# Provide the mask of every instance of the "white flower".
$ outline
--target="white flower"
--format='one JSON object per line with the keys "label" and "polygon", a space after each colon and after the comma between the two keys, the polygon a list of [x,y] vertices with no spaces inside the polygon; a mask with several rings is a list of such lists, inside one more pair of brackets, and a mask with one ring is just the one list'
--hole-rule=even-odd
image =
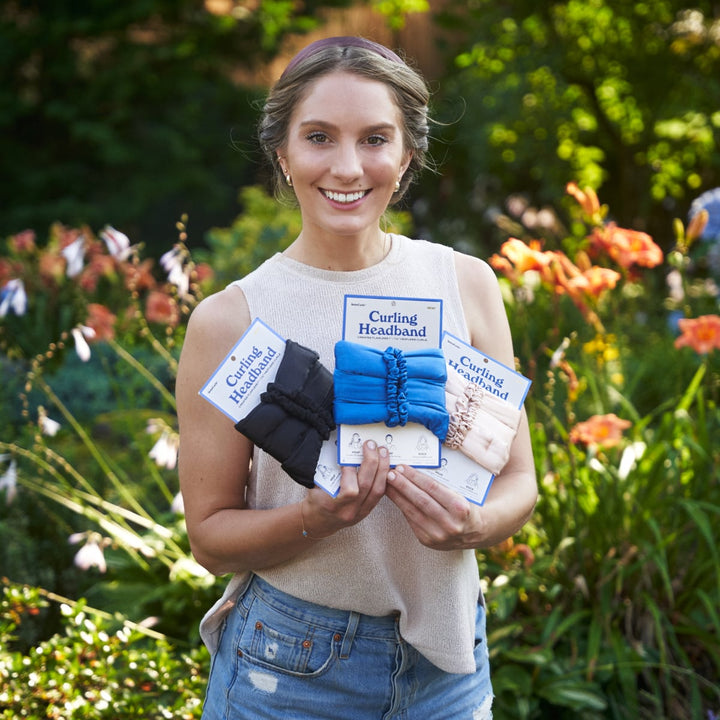
{"label": "white flower", "polygon": [[564,358],[566,352],[570,344],[570,337],[565,337],[560,345],[554,352],[551,358],[550,365],[551,368],[556,368],[559,364]]}
{"label": "white flower", "polygon": [[85,538],[85,543],[76,554],[74,558],[74,564],[82,570],[87,570],[91,567],[97,567],[101,573],[106,572],[107,567],[101,543],[102,539],[97,533],[75,533],[70,536],[69,541],[72,544],[76,544]]}
{"label": "white flower", "polygon": [[166,430],[161,435],[149,453],[149,456],[155,461],[158,466],[172,470],[176,467],[179,439],[176,434]]}
{"label": "white flower", "polygon": [[601,473],[605,473],[606,469],[602,462],[595,457],[591,457],[589,460],[589,467],[596,472]]}
{"label": "white flower", "polygon": [[71,330],[74,339],[76,352],[81,361],[86,362],[91,358],[91,350],[85,338],[94,338],[96,334],[92,328],[83,325],[79,325]]}
{"label": "white flower", "polygon": [[128,237],[123,233],[117,230],[108,224],[101,232],[100,235],[105,242],[111,255],[121,261],[126,259],[131,253],[130,242]]}
{"label": "white flower", "polygon": [[181,250],[177,247],[173,247],[172,249],[166,252],[160,257],[159,262],[165,271],[169,274],[174,268],[178,266],[182,269],[182,255]]}
{"label": "white flower", "polygon": [[62,254],[65,258],[67,262],[67,268],[66,273],[68,277],[73,278],[79,274],[83,268],[84,259],[85,239],[81,234],[77,239],[67,246],[62,249]]}
{"label": "white flower", "polygon": [[42,411],[39,416],[38,421],[41,431],[45,435],[52,437],[55,436],[61,427],[60,423],[50,418]]}
{"label": "white flower", "polygon": [[20,316],[25,314],[27,307],[27,296],[22,279],[10,279],[4,286],[0,292],[0,317],[5,317],[10,309],[15,315]]}
{"label": "white flower", "polygon": [[627,478],[632,469],[636,466],[637,461],[641,458],[646,448],[646,444],[640,440],[627,446],[622,454],[618,470],[618,477],[623,480]]}
{"label": "white flower", "polygon": [[181,268],[181,270],[175,269],[168,275],[168,280],[177,287],[178,296],[186,298],[189,293],[190,278],[189,277],[188,271]]}
{"label": "white flower", "polygon": [[685,294],[684,292],[682,274],[677,270],[673,269],[668,274],[666,278],[669,293],[669,297],[676,302],[683,302]]}
{"label": "white flower", "polygon": [[[17,488],[16,484],[17,478],[17,462],[13,459],[5,473],[0,478],[0,492],[5,491],[5,498],[8,505],[12,503],[17,493]],[[7,456],[2,456],[0,459],[4,459]]]}
{"label": "white flower", "polygon": [[168,251],[162,255],[159,261],[168,274],[168,281],[177,287],[178,293],[181,297],[187,296],[189,289],[189,271],[183,267],[183,253],[178,247],[174,247],[172,250]]}
{"label": "white flower", "polygon": [[159,432],[166,428],[165,424],[162,420],[155,418],[151,418],[147,420],[146,431],[149,434],[153,434]]}
{"label": "white flower", "polygon": [[171,506],[171,512],[176,513],[174,514],[184,515],[184,499],[181,492],[178,492],[173,499]]}

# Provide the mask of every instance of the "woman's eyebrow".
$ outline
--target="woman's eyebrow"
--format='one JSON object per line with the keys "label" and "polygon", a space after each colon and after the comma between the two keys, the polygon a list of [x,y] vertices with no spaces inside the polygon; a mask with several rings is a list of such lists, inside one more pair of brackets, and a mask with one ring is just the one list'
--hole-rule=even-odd
{"label": "woman's eyebrow", "polygon": [[[361,129],[361,134],[371,134],[375,132],[385,131],[385,132],[398,130],[397,125],[391,122],[381,122]],[[323,129],[337,130],[338,126],[333,123],[322,120],[309,119],[300,122],[299,125],[300,128],[311,126]]]}

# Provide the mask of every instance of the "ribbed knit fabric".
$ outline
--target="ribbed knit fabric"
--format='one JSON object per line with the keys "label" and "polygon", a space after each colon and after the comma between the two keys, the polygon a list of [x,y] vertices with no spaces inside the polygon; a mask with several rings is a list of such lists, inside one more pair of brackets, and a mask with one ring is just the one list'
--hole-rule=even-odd
{"label": "ribbed knit fabric", "polygon": [[[384,497],[365,520],[309,547],[307,551],[285,563],[256,573],[280,590],[305,600],[336,608],[377,616],[400,612],[400,631],[404,639],[442,670],[455,673],[475,672],[474,649],[475,617],[479,591],[478,571],[474,551],[436,551],[422,546],[393,502]],[[443,329],[467,341],[468,333],[462,309],[452,249],[440,245],[393,235],[391,250],[383,261],[373,267],[351,272],[324,271],[277,254],[236,284],[244,291],[252,318],[258,317],[283,336],[317,351],[324,366],[334,370],[334,344],[341,339],[344,294],[432,298],[443,299]],[[300,501],[307,490],[292,481],[273,458],[256,448],[248,490],[248,506],[255,508],[270,508]],[[244,583],[245,577],[234,577],[226,592],[205,618],[201,630],[211,649],[221,610]],[[298,544],[305,540],[298,534]]]}

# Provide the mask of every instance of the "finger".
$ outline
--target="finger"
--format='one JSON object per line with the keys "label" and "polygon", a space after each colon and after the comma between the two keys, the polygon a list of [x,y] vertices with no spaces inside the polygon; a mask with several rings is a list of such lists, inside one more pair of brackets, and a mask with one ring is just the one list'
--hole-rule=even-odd
{"label": "finger", "polygon": [[399,466],[389,473],[386,494],[400,509],[419,535],[431,536],[436,539],[462,533],[471,513],[469,502],[458,494],[439,483],[428,475],[410,467]]}
{"label": "finger", "polygon": [[371,485],[369,487],[365,502],[373,506],[376,504],[385,493],[385,491],[390,462],[389,451],[383,445],[376,450],[376,459],[375,470]]}
{"label": "finger", "polygon": [[[444,485],[429,475],[410,466],[398,466],[395,470],[394,477],[388,480],[412,502],[418,506],[427,510],[429,514],[448,513],[454,516],[463,516],[467,514],[469,505],[468,501],[458,493]],[[429,497],[433,502],[428,501]]]}
{"label": "finger", "polygon": [[[424,474],[417,472],[414,468],[398,465],[388,473],[387,492],[397,496],[402,506],[410,510],[415,510],[424,516],[429,517],[437,516],[443,509],[435,499],[432,492],[433,486],[422,481]],[[432,484],[432,478],[427,478]]]}
{"label": "finger", "polygon": [[363,458],[359,466],[342,466],[341,471],[340,492],[337,499],[342,503],[356,501],[363,502],[380,478],[382,485],[382,495],[389,462],[387,450],[378,448],[374,441],[370,440],[363,445]]}

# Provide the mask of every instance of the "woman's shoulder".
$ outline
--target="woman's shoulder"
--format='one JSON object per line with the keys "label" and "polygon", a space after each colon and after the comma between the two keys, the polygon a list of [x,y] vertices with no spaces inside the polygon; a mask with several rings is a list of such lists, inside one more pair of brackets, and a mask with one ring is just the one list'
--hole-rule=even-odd
{"label": "woman's shoulder", "polygon": [[484,284],[488,283],[493,286],[497,286],[497,278],[492,268],[486,261],[481,258],[453,250],[453,256],[459,281],[465,280],[473,284],[480,282]]}
{"label": "woman's shoulder", "polygon": [[197,337],[211,339],[222,344],[223,340],[227,338],[236,340],[245,332],[251,321],[248,305],[244,294],[240,287],[232,284],[221,290],[206,297],[196,306],[191,314],[188,325],[188,334]]}

